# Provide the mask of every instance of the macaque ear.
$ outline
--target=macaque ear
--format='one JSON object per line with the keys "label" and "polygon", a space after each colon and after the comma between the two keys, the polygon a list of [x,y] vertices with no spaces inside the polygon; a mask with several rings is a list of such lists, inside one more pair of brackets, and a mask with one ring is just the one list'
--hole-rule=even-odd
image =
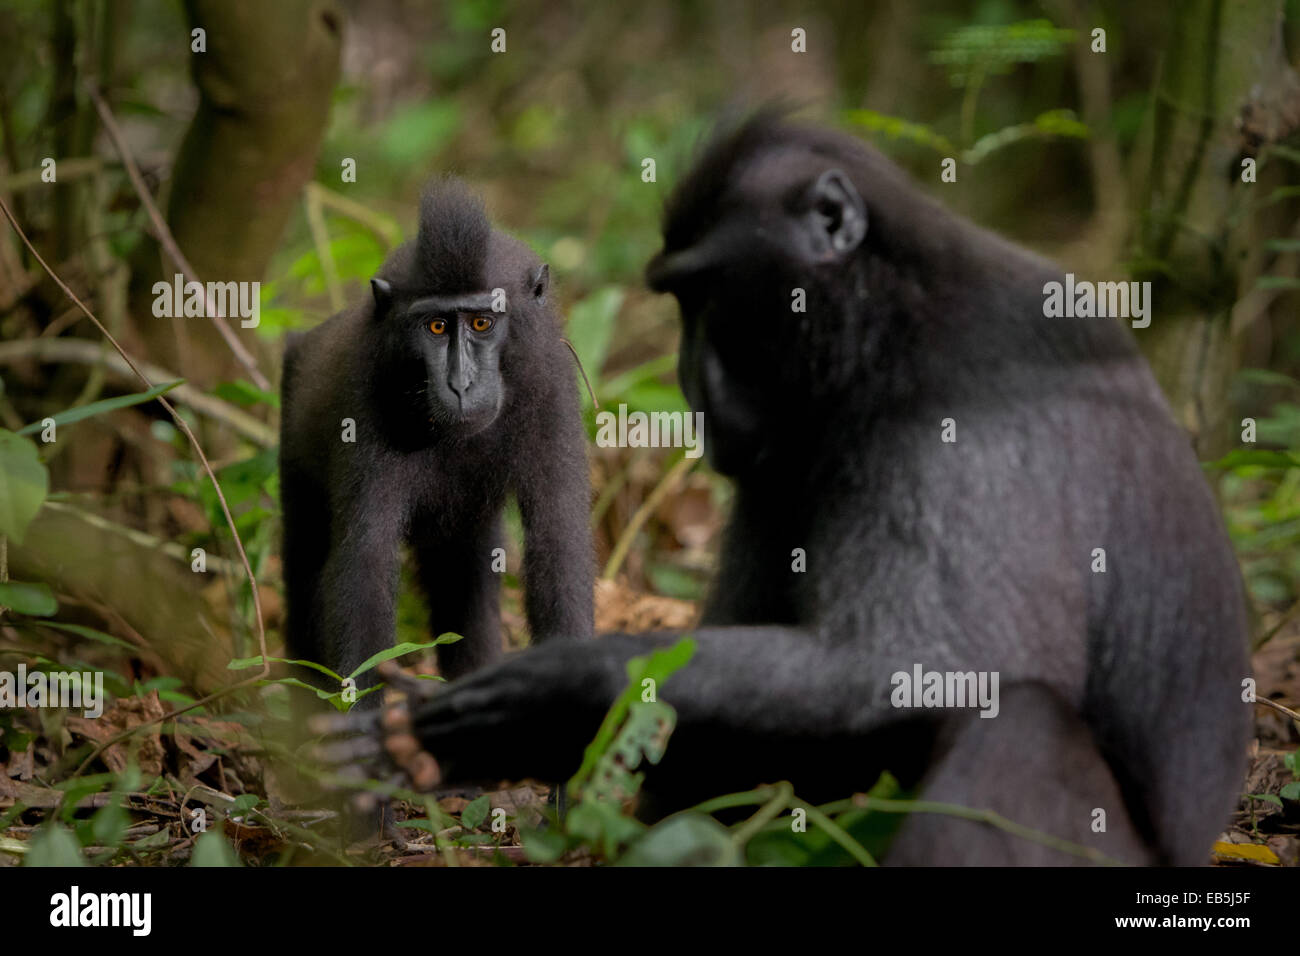
{"label": "macaque ear", "polygon": [[532,293],[536,299],[541,299],[545,294],[549,285],[549,266],[543,263],[536,271],[532,278]]}
{"label": "macaque ear", "polygon": [[380,318],[387,313],[392,300],[392,287],[388,281],[378,278],[372,278],[370,282],[375,302],[375,315]]}
{"label": "macaque ear", "polygon": [[867,214],[864,202],[848,177],[839,169],[830,169],[823,173],[808,190],[807,202],[808,212],[805,217],[803,227],[805,235],[801,244],[813,260],[836,260],[845,258],[861,245],[867,230]]}

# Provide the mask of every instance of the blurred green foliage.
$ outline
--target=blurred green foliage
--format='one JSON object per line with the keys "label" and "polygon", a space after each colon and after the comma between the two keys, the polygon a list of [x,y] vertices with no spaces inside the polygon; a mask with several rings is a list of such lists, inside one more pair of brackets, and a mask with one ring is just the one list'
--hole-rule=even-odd
{"label": "blurred green foliage", "polygon": [[1063,55],[1075,38],[1074,30],[1057,28],[1047,20],[1038,19],[1001,25],[976,24],[956,30],[943,37],[937,48],[930,53],[930,61],[944,66],[953,86],[964,87],[981,81],[984,77],[1007,74],[1018,64],[1034,63],[1046,58]]}
{"label": "blurred green foliage", "polygon": [[[1300,405],[1290,398],[1273,402],[1270,414],[1256,418],[1256,445],[1236,449],[1207,467],[1222,474],[1221,492],[1229,533],[1239,556],[1252,599],[1262,606],[1283,606],[1300,598]],[[1237,384],[1276,391],[1280,389],[1300,400],[1300,382],[1278,372],[1250,368],[1239,373]]]}

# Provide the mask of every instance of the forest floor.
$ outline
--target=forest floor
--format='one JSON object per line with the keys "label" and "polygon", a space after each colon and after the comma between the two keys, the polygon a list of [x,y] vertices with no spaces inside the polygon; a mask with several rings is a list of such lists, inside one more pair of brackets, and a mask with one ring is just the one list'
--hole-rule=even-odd
{"label": "forest floor", "polygon": [[[92,859],[112,865],[182,865],[189,862],[197,836],[190,828],[195,806],[203,806],[235,848],[242,862],[250,865],[347,863],[388,866],[527,864],[518,826],[542,823],[550,788],[540,784],[503,782],[498,787],[445,789],[434,796],[447,824],[436,831],[425,823],[426,807],[398,800],[394,805],[396,820],[416,825],[396,828],[397,837],[373,838],[345,847],[320,835],[333,828],[336,811],[297,803],[278,763],[270,758],[263,733],[242,714],[219,716],[190,713],[168,723],[157,723],[106,749],[92,770],[126,771],[133,761],[151,788],[120,794],[124,813],[112,845],[87,849]],[[26,746],[10,746],[0,774],[0,866],[19,864],[43,821],[56,814],[70,826],[99,826],[96,820],[118,797],[88,776],[84,790],[73,779],[67,754],[163,715],[167,707],[155,689],[144,696],[120,698],[97,720],[69,716],[61,723],[29,710]],[[1257,706],[1249,772],[1237,812],[1206,862],[1216,865],[1300,866],[1300,802],[1271,796],[1299,775],[1286,764],[1293,736],[1284,714]],[[696,604],[642,593],[619,583],[597,584],[597,621],[600,632],[688,628],[698,619]],[[1300,701],[1300,628],[1275,636],[1253,659],[1259,695]],[[491,833],[488,821],[499,807],[510,821],[504,832]],[[560,860],[566,865],[593,865],[594,857],[578,850]]]}

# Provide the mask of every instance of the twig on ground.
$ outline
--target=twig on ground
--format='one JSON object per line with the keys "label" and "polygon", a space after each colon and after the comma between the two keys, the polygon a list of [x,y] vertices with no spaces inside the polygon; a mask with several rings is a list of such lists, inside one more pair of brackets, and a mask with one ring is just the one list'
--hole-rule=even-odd
{"label": "twig on ground", "polygon": [[601,576],[605,581],[614,579],[641,528],[663,500],[696,464],[698,459],[683,457],[668,471],[634,514],[615,546]]}

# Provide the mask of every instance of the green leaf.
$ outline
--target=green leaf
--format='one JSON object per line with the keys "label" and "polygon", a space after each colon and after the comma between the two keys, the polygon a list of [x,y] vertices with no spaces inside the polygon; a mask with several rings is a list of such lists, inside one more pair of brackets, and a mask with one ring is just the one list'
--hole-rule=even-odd
{"label": "green leaf", "polygon": [[453,101],[435,98],[418,100],[409,105],[397,108],[389,117],[379,138],[379,142],[387,160],[396,168],[411,167],[422,163],[427,164],[441,149],[454,140],[462,125],[460,106]]}
{"label": "green leaf", "polygon": [[[269,657],[268,660],[273,663],[280,663],[304,666],[324,674],[341,683],[343,678],[329,668],[312,661],[300,659],[288,659],[276,657]],[[248,669],[262,666],[263,660],[261,654],[253,657],[231,660],[227,666],[230,670]]]}
{"label": "green leaf", "polygon": [[597,849],[604,857],[612,859],[623,845],[631,843],[642,835],[647,829],[646,825],[632,817],[623,815],[619,802],[597,799],[584,799],[570,810],[565,820],[565,826],[569,833]]}
{"label": "green leaf", "polygon": [[618,398],[628,390],[658,378],[673,371],[677,363],[677,355],[672,354],[657,357],[600,383],[597,389],[602,398]]}
{"label": "green leaf", "polygon": [[1266,794],[1246,794],[1248,798],[1257,800],[1275,805],[1280,807],[1284,806],[1281,799],[1278,795]]}
{"label": "green leaf", "polygon": [[525,829],[521,834],[525,856],[533,863],[549,863],[557,861],[567,849],[569,841],[564,832],[559,827],[551,826],[544,829],[532,827]]}
{"label": "green leaf", "polygon": [[1215,461],[1204,463],[1204,467],[1221,470],[1252,466],[1267,468],[1293,468],[1300,465],[1300,457],[1292,452],[1248,449],[1235,449]]}
{"label": "green leaf", "polygon": [[51,628],[70,633],[101,643],[121,648],[133,653],[137,650],[135,646],[124,640],[94,629],[80,625],[61,622],[44,621],[38,626]]}
{"label": "green leaf", "polygon": [[1294,163],[1300,163],[1300,151],[1286,146],[1282,144],[1269,144],[1265,148],[1270,157],[1275,155],[1288,160]]}
{"label": "green leaf", "polygon": [[121,845],[131,821],[123,803],[123,795],[115,791],[110,800],[92,816],[91,827],[95,845],[116,849]]}
{"label": "green leaf", "polygon": [[0,429],[0,535],[8,535],[17,544],[22,544],[26,528],[39,510],[47,494],[49,481],[47,469],[40,460],[34,443],[7,430]]}
{"label": "green leaf", "polygon": [[[140,404],[150,401],[184,383],[184,379],[156,386],[145,392],[111,398],[68,409],[51,416],[56,424],[60,426],[74,423],[107,412]],[[27,425],[17,433],[21,435],[33,434],[41,430],[44,420]]]}
{"label": "green leaf", "polygon": [[264,390],[247,381],[241,379],[218,384],[213,391],[215,396],[231,403],[246,407],[261,404],[265,404],[275,408],[280,408],[279,395],[274,392]]}
{"label": "green leaf", "polygon": [[1045,18],[1002,25],[975,25],[963,27],[945,36],[937,49],[930,54],[930,61],[945,66],[954,85],[963,86],[984,76],[1006,74],[1017,63],[1031,63],[1061,54],[1075,38],[1074,30],[1057,28]]}
{"label": "green leaf", "polygon": [[704,583],[700,576],[677,565],[664,562],[653,562],[646,567],[646,573],[652,588],[652,593],[662,596],[695,601],[700,600],[705,590]]}
{"label": "green leaf", "polygon": [[1238,371],[1238,381],[1264,386],[1281,386],[1293,388],[1300,388],[1300,380],[1280,372],[1262,368],[1249,368]]}
{"label": "green leaf", "polygon": [[[270,339],[279,338],[285,331],[306,328],[309,324],[303,310],[283,307],[275,307],[265,306],[260,309],[260,321],[257,332],[260,337]],[[266,293],[264,288],[263,294],[265,298]]]}
{"label": "green leaf", "polygon": [[1089,135],[1088,127],[1076,119],[1071,110],[1053,110],[1041,114],[1031,123],[1008,126],[979,138],[971,147],[962,153],[964,163],[975,165],[997,150],[1021,140],[1061,137],[1086,139]]}
{"label": "green leaf", "polygon": [[489,794],[484,794],[470,802],[461,812],[461,825],[469,829],[476,829],[486,820],[491,808]]}
{"label": "green leaf", "polygon": [[354,678],[389,660],[417,651],[435,647],[440,645],[454,643],[462,639],[461,635],[445,633],[432,641],[419,643],[409,642],[404,642],[380,652],[369,658],[360,665],[348,676]]}
{"label": "green leaf", "polygon": [[379,683],[357,694],[355,700],[350,703],[344,700],[341,692],[331,696],[329,700],[338,710],[344,712],[348,711],[368,695],[378,692],[383,689],[384,685]]}
{"label": "green leaf", "polygon": [[640,698],[641,690],[641,682],[647,679],[653,679],[661,690],[668,677],[688,664],[697,649],[697,642],[690,636],[685,636],[670,647],[655,651],[641,663],[635,664],[630,660],[627,666],[627,672],[631,681],[630,689],[634,697]]}
{"label": "green leaf", "polygon": [[677,412],[688,415],[691,411],[689,405],[677,385],[667,385],[654,381],[646,381],[627,389],[621,399],[628,405],[628,412],[643,411],[649,413],[658,411]]}
{"label": "green leaf", "polygon": [[[228,504],[232,509],[236,506],[258,498],[266,488],[268,482],[276,476],[278,463],[278,449],[270,448],[221,468],[216,473]],[[219,522],[222,517],[219,502],[210,482],[204,482],[200,487],[200,493],[210,514]]]}
{"label": "green leaf", "polygon": [[567,334],[588,377],[594,382],[598,379],[606,357],[618,314],[625,297],[624,289],[616,286],[608,286],[597,290],[571,307],[567,327]]}
{"label": "green leaf", "polygon": [[650,655],[634,657],[627,662],[626,666],[629,682],[620,696],[609,709],[591,744],[586,748],[581,766],[568,783],[570,795],[578,796],[599,762],[609,750],[625,724],[633,704],[641,701],[643,681],[648,679],[654,681],[658,695],[662,694],[664,684],[670,675],[687,664],[698,646],[693,638],[685,636],[669,648],[655,650]]}
{"label": "green leaf", "polygon": [[234,867],[241,866],[239,859],[227,841],[216,830],[203,832],[197,839],[190,861],[190,867]]}
{"label": "green leaf", "polygon": [[302,688],[315,694],[319,699],[332,701],[342,696],[340,691],[329,691],[316,687],[296,678],[279,678],[277,679],[265,679],[257,682],[257,686],[281,685]]}
{"label": "green leaf", "polygon": [[953,151],[952,143],[948,139],[927,126],[908,121],[872,110],[862,109],[847,110],[845,116],[846,120],[871,132],[880,133],[892,139],[902,139],[950,155]]}
{"label": "green leaf", "polygon": [[23,859],[23,866],[38,867],[82,867],[87,865],[77,841],[72,832],[65,827],[57,824],[52,824],[41,829],[30,842],[30,849]]}
{"label": "green leaf", "polygon": [[394,827],[413,829],[436,834],[439,830],[432,821],[424,818],[415,818],[404,821],[396,822]]}
{"label": "green leaf", "polygon": [[43,617],[57,613],[58,604],[47,584],[12,581],[0,582],[0,607],[7,607],[19,613]]}
{"label": "green leaf", "polygon": [[671,816],[655,826],[633,843],[616,864],[620,866],[736,866],[742,863],[741,853],[728,830],[711,817],[689,811]]}
{"label": "green leaf", "polygon": [[1281,797],[1286,800],[1300,800],[1300,781],[1286,783],[1280,790],[1279,793]]}
{"label": "green leaf", "polygon": [[1068,109],[1053,109],[1039,114],[1032,124],[1042,133],[1049,136],[1058,136],[1074,138],[1088,138],[1090,134],[1089,126],[1078,120],[1074,112]]}

